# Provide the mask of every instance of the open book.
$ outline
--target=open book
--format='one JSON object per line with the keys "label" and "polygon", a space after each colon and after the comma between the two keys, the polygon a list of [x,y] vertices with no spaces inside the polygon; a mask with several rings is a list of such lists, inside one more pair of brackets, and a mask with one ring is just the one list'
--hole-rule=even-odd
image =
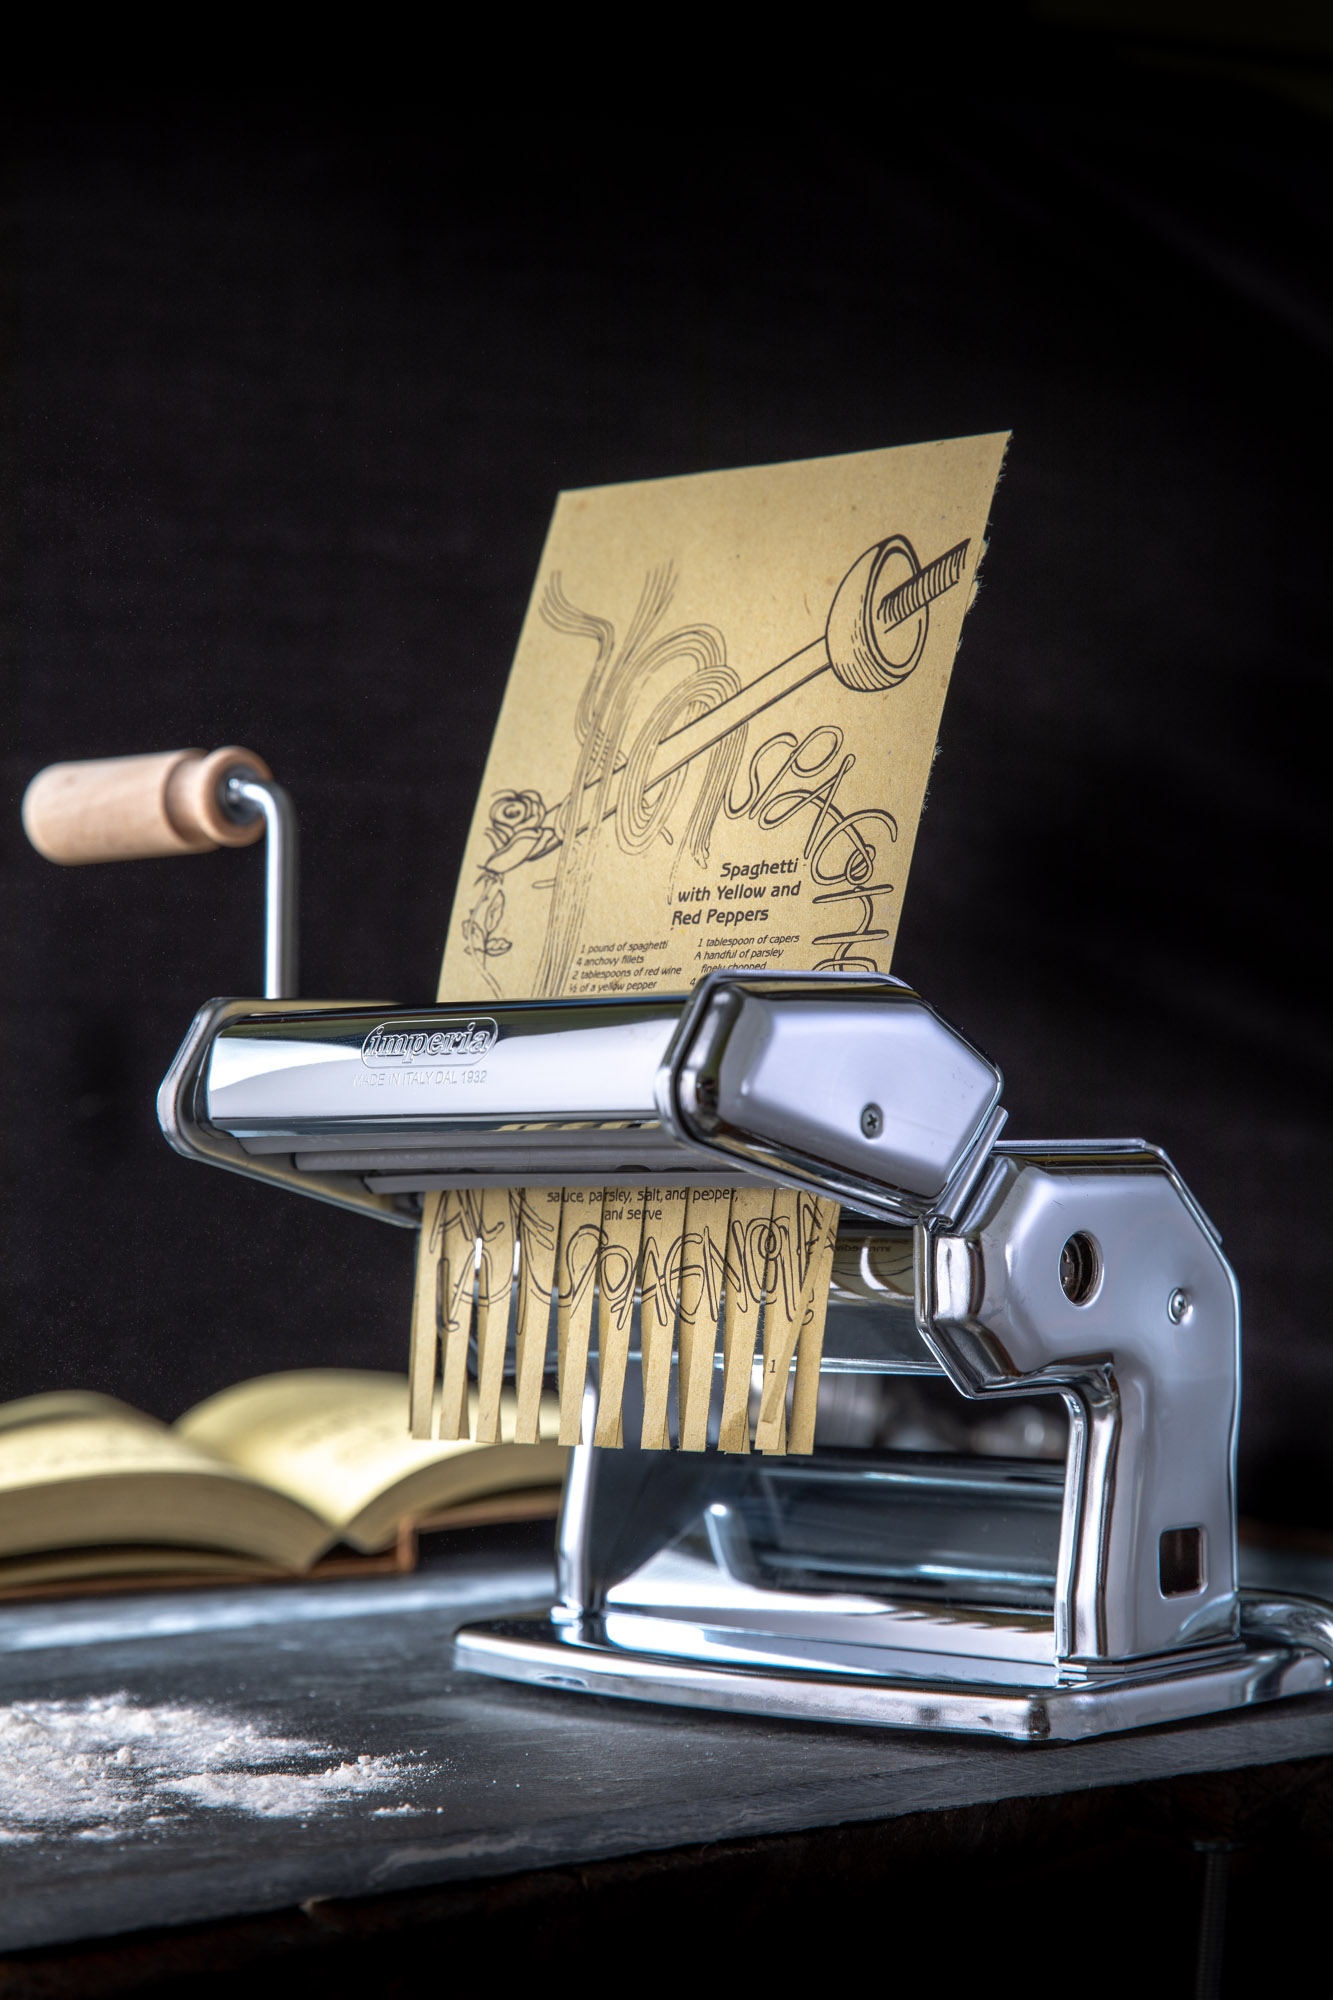
{"label": "open book", "polygon": [[[305,1573],[338,1544],[362,1552],[401,1551],[412,1529],[551,1515],[567,1455],[554,1441],[559,1416],[554,1398],[543,1399],[539,1445],[414,1442],[408,1437],[406,1377],[368,1371],[317,1369],[276,1374],[235,1385],[191,1409],[172,1427],[102,1394],[67,1390],[0,1405],[0,1595],[124,1579],[221,1580]],[[514,1435],[513,1394],[502,1407],[501,1438]],[[410,1566],[410,1556],[395,1555],[394,1566]]]}

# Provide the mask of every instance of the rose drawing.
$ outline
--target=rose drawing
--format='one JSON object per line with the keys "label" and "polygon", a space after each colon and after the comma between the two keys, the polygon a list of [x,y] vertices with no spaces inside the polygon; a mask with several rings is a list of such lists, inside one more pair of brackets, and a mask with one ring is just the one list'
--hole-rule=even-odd
{"label": "rose drawing", "polygon": [[559,834],[550,822],[541,793],[531,790],[498,792],[492,801],[486,835],[491,851],[482,865],[484,874],[496,877],[505,875],[524,863],[540,858],[559,844]]}

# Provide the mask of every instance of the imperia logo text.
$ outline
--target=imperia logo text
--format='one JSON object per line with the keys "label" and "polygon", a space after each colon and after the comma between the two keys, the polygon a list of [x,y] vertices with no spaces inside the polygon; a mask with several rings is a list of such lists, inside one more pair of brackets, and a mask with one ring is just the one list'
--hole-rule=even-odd
{"label": "imperia logo text", "polygon": [[474,1017],[441,1021],[382,1023],[367,1033],[360,1050],[363,1063],[372,1069],[402,1068],[425,1062],[455,1064],[473,1063],[492,1049],[498,1038],[498,1027],[494,1019]]}

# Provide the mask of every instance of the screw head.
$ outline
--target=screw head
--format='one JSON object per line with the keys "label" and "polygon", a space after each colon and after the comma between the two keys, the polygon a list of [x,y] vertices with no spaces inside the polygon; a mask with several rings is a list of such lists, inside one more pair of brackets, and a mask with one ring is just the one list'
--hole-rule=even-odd
{"label": "screw head", "polygon": [[1168,1316],[1172,1323],[1178,1325],[1182,1322],[1190,1310],[1191,1300],[1188,1291],[1178,1286],[1171,1293],[1167,1303]]}
{"label": "screw head", "polygon": [[884,1120],[881,1108],[873,1102],[865,1105],[860,1114],[860,1128],[865,1137],[871,1139],[877,1138],[883,1130]]}

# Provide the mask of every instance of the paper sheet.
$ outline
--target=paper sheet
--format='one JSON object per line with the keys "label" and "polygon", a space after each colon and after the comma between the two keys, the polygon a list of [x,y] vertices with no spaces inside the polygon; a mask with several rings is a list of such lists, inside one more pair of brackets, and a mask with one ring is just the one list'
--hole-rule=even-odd
{"label": "paper sheet", "polygon": [[[1005,433],[846,456],[572,492],[559,496],[497,724],[448,931],[439,989],[441,1001],[644,994],[686,990],[711,969],[887,971],[961,624],[972,599]],[[721,1444],[749,1449],[748,1380],[762,1322],[766,1390],[754,1443],[783,1449],[788,1375],[796,1357],[790,1445],[809,1450],[834,1210],[792,1196],[673,1200],[664,1189],[610,1190],[566,1203],[557,1257],[564,1437],[574,1435],[597,1290],[603,1377],[622,1377],[628,1329],[616,1314],[618,1276],[636,1238],[644,1292],[644,1444],[665,1444],[672,1342],[679,1350],[680,1443],[702,1446],[720,1303],[727,1381]],[[439,1281],[428,1250],[450,1234],[430,1209],[416,1322],[423,1332],[459,1286]],[[483,1409],[491,1409],[494,1345],[483,1359]],[[612,1413],[602,1414],[597,1441],[611,1443]]]}

